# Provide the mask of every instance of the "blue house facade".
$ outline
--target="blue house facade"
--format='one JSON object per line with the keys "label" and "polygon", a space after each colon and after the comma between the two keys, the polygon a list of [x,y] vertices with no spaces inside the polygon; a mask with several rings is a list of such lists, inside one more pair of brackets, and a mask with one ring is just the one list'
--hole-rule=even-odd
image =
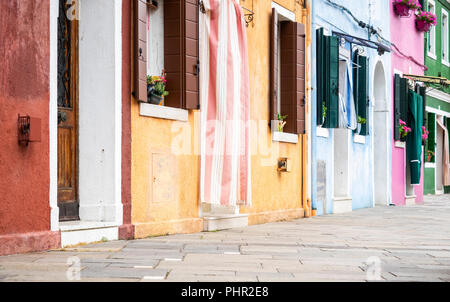
{"label": "blue house facade", "polygon": [[317,70],[312,75],[311,137],[311,186],[312,207],[317,210],[318,215],[347,212],[357,209],[372,207],[376,204],[390,204],[391,150],[392,125],[391,74],[391,57],[389,51],[390,28],[389,13],[390,1],[359,0],[314,0],[312,4],[312,68]]}

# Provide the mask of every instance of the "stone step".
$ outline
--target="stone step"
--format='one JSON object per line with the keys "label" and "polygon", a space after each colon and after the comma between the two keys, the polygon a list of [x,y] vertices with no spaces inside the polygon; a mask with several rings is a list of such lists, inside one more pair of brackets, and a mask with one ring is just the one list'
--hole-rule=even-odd
{"label": "stone step", "polygon": [[215,215],[207,214],[203,216],[204,224],[203,231],[215,231],[248,226],[248,214],[227,214]]}
{"label": "stone step", "polygon": [[239,207],[235,206],[228,206],[218,205],[207,203],[201,203],[202,211],[206,215],[212,214],[213,215],[231,214],[235,214],[239,213]]}

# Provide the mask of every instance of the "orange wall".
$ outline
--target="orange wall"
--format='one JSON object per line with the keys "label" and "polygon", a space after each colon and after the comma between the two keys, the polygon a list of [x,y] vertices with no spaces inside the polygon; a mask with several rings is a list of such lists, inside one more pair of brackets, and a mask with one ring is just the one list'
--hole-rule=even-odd
{"label": "orange wall", "polygon": [[[180,122],[140,116],[138,103],[132,98],[131,114],[132,140],[132,222],[135,226],[135,235],[139,238],[154,235],[187,232],[197,232],[202,230],[202,221],[199,217],[199,158],[198,153],[199,111],[189,111],[189,122]],[[272,142],[270,130],[267,120],[269,116],[269,36],[271,9],[271,1],[257,1],[245,0],[240,5],[255,11],[254,21],[247,27],[249,58],[251,108],[250,113],[253,124],[251,135],[252,147],[252,206],[241,207],[241,213],[248,213],[250,224],[303,217],[302,199],[303,173],[305,169],[302,164],[302,151],[304,147],[301,136],[298,144]],[[296,13],[298,22],[302,22],[302,8],[293,0],[279,0],[279,4]],[[279,157],[289,157],[293,168],[291,173],[277,173],[277,161]],[[182,145],[192,155],[176,155],[172,144]],[[158,165],[167,167],[162,170]]]}

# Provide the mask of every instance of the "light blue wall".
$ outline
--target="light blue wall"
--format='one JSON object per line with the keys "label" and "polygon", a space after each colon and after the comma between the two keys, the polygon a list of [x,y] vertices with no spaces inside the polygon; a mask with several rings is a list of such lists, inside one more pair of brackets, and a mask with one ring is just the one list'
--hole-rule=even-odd
{"label": "light blue wall", "polygon": [[[379,57],[376,50],[366,48],[366,54],[369,58],[369,89],[370,93],[369,126],[369,134],[366,138],[366,144],[353,143],[353,133],[352,135],[350,151],[351,182],[351,196],[353,200],[353,209],[372,207],[373,203],[373,135],[373,83],[375,64],[381,59],[385,71],[386,85],[386,96],[391,104],[391,57],[389,53]],[[313,89],[312,96],[312,125],[311,129],[312,153],[312,189],[311,193],[313,206],[319,215],[325,214],[322,202],[317,201],[317,161],[322,160],[326,162],[326,207],[327,213],[332,213],[333,205],[333,189],[332,185],[333,173],[333,129],[329,129],[329,138],[316,136],[316,86],[316,73],[313,71],[312,80]],[[369,38],[367,29],[360,28],[348,14],[328,4],[326,0],[313,0],[312,5],[313,36],[312,49],[312,70],[316,70],[316,40],[315,29],[319,27],[325,27],[330,35],[332,31],[342,32],[365,39]],[[390,0],[331,0],[346,7],[360,20],[382,30],[382,34],[385,39],[390,40]],[[372,41],[377,41],[373,35]]]}

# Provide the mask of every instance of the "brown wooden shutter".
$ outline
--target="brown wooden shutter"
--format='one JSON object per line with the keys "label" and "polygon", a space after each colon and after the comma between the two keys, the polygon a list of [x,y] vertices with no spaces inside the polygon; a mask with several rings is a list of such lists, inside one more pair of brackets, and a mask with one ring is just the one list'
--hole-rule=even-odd
{"label": "brown wooden shutter", "polygon": [[135,85],[134,90],[135,96],[138,101],[147,102],[147,5],[145,0],[135,0],[134,5],[135,27],[135,48],[134,46],[135,52],[134,56],[135,60],[134,79]]}
{"label": "brown wooden shutter", "polygon": [[269,125],[271,120],[277,120],[277,109],[278,71],[278,61],[277,61],[279,49],[278,48],[278,17],[276,9],[272,8],[271,28],[270,43],[270,93],[269,116]]}
{"label": "brown wooden shutter", "polygon": [[286,124],[284,131],[290,133],[303,134],[305,130],[305,29],[303,24],[289,21],[281,21],[280,32],[281,45],[280,54],[280,91],[281,115],[287,115]]}
{"label": "brown wooden shutter", "polygon": [[199,15],[198,0],[186,0],[185,9],[185,84],[185,109],[199,109],[199,35]]}
{"label": "brown wooden shutter", "polygon": [[167,79],[167,84],[166,88],[169,93],[165,98],[165,106],[189,109],[199,109],[199,92],[198,69],[199,58],[198,9],[198,4],[196,0],[165,0],[164,5],[164,54],[165,68]]}

